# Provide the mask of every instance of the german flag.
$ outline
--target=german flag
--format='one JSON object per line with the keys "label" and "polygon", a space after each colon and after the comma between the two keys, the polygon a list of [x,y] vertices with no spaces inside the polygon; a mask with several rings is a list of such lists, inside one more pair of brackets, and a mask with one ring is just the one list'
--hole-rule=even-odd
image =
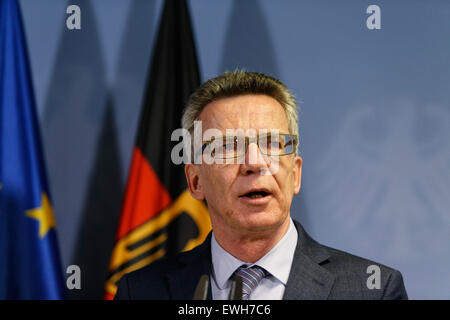
{"label": "german flag", "polygon": [[198,67],[188,8],[185,0],[165,0],[150,72],[135,145],[115,245],[113,249],[106,286],[105,299],[112,299],[117,289],[116,285],[122,275],[143,267],[166,255],[170,255],[193,248],[202,243],[211,229],[210,219],[204,203],[192,198],[187,188],[183,165],[174,165],[170,157],[172,149],[177,142],[171,142],[172,131],[180,127],[183,108],[189,96],[200,84]]}

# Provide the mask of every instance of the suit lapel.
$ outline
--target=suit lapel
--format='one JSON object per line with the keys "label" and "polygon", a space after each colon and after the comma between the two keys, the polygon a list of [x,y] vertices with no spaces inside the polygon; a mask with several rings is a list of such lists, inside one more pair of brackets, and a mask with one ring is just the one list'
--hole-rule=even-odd
{"label": "suit lapel", "polygon": [[[184,256],[180,257],[180,261],[183,265],[182,267],[174,272],[168,274],[167,278],[170,296],[172,300],[191,300],[193,297],[195,289],[201,276],[207,274],[210,278],[211,268],[211,255],[210,246],[211,232],[204,242],[199,246],[188,253],[185,253]],[[207,300],[212,299],[211,290],[211,279],[210,281]]]}
{"label": "suit lapel", "polygon": [[309,237],[301,225],[297,221],[293,221],[298,231],[298,239],[290,274],[286,287],[283,299],[288,300],[315,299],[326,299],[328,297],[336,277],[320,265],[330,257],[326,249]]}

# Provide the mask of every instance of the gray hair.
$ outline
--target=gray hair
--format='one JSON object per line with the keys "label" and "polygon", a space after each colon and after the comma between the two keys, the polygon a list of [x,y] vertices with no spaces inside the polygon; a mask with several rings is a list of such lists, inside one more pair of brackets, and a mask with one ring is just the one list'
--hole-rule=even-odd
{"label": "gray hair", "polygon": [[[217,77],[210,79],[201,85],[190,97],[182,117],[182,127],[188,130],[192,138],[194,129],[194,121],[198,120],[200,114],[206,105],[222,98],[238,96],[248,94],[261,94],[269,96],[277,100],[284,109],[288,122],[289,133],[298,136],[298,120],[297,105],[294,97],[286,86],[280,81],[274,78],[260,73],[250,72],[243,70],[236,70],[231,72],[227,71]],[[298,155],[298,149],[295,149],[295,155]]]}

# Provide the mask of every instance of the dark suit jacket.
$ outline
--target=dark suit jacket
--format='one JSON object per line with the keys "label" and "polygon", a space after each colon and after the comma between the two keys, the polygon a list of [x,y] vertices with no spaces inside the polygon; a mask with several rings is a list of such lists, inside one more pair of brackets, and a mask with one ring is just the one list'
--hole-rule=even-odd
{"label": "dark suit jacket", "polygon": [[[298,239],[290,274],[285,290],[283,298],[288,300],[305,299],[407,299],[407,295],[400,272],[375,262],[364,259],[338,250],[320,245],[307,234],[299,222],[294,221],[298,234]],[[192,299],[195,289],[200,277],[204,274],[210,275],[212,268],[210,243],[211,233],[203,244],[190,251],[178,254],[174,257],[160,260],[144,268],[123,276],[119,282],[118,289],[115,299],[138,299],[159,300],[174,299],[179,300]],[[367,279],[371,274],[366,273],[369,265],[376,265],[380,267],[381,283],[380,289],[367,289]],[[211,299],[211,287],[207,298]]]}

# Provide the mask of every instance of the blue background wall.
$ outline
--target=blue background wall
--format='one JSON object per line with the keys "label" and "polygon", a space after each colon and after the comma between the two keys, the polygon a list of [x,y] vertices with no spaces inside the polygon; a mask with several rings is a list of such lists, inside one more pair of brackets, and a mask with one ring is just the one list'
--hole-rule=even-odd
{"label": "blue background wall", "polygon": [[[450,3],[446,1],[325,1],[263,0],[227,1],[189,0],[202,80],[215,76],[225,70],[241,67],[274,75],[287,84],[300,102],[301,154],[304,160],[302,190],[293,203],[292,216],[301,221],[309,233],[321,243],[357,254],[396,268],[402,272],[410,298],[450,298]],[[162,1],[88,0],[71,1],[51,0],[20,0],[22,7],[56,219],[64,265],[77,264],[82,267],[82,290],[71,295],[75,297],[100,298],[126,181],[135,132]],[[69,31],[65,26],[66,6],[78,3],[82,13],[82,31]],[[371,3],[381,6],[382,30],[367,30],[366,25],[366,9]]]}

